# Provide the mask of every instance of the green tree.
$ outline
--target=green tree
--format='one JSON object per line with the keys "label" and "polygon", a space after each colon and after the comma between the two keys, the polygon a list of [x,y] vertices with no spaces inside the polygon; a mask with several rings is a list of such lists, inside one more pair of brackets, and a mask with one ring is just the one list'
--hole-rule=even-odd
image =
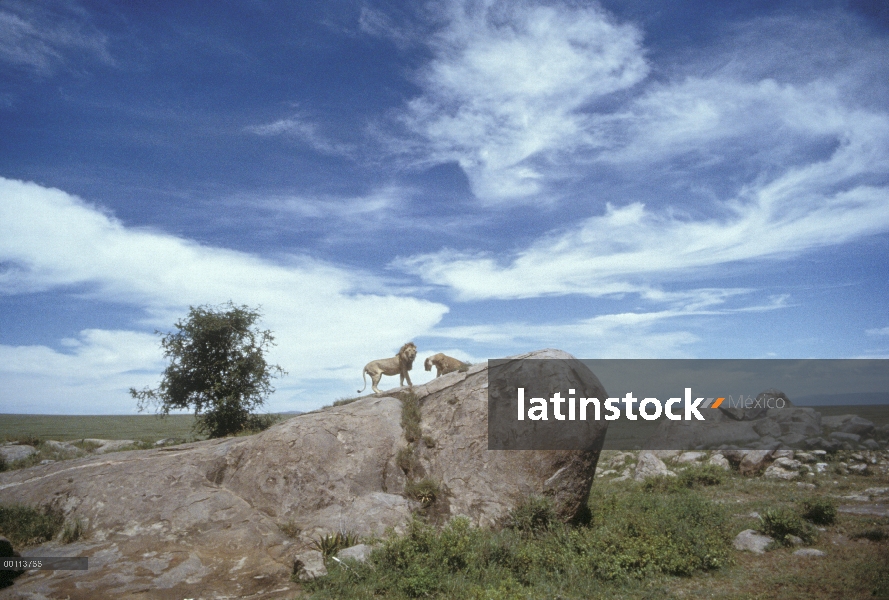
{"label": "green tree", "polygon": [[195,430],[211,437],[220,437],[245,431],[263,429],[275,421],[254,413],[273,391],[270,379],[287,374],[279,365],[268,365],[264,356],[274,340],[270,330],[261,330],[255,325],[261,315],[258,309],[234,305],[231,301],[224,305],[191,307],[187,318],[175,323],[176,332],[164,334],[158,331],[165,358],[170,360],[157,390],[130,388],[130,394],[137,400],[140,412],[155,405],[159,414],[165,416],[174,409],[193,409],[196,417]]}

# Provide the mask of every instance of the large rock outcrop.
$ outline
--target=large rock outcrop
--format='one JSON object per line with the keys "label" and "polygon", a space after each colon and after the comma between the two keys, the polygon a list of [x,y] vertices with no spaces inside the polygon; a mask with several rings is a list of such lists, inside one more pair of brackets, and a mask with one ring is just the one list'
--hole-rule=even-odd
{"label": "large rock outcrop", "polygon": [[[349,404],[300,415],[255,436],[207,441],[153,450],[121,452],[66,461],[0,474],[0,502],[58,507],[69,520],[79,519],[85,525],[86,537],[71,544],[50,543],[21,552],[31,556],[89,556],[89,571],[30,571],[0,593],[0,598],[57,598],[134,597],[138,598],[293,597],[295,584],[289,582],[297,556],[321,535],[347,529],[359,534],[382,533],[386,527],[401,527],[421,505],[403,495],[407,478],[397,462],[398,451],[408,446],[401,427],[401,388],[390,396],[368,396]],[[437,516],[465,515],[481,526],[500,521],[516,503],[531,494],[549,495],[563,518],[570,518],[583,506],[593,477],[599,451],[488,451],[487,446],[487,367],[482,363],[463,373],[453,373],[412,389],[421,402],[423,434],[429,444],[414,442],[420,471],[440,485]],[[529,358],[572,358],[555,350],[524,355]]]}

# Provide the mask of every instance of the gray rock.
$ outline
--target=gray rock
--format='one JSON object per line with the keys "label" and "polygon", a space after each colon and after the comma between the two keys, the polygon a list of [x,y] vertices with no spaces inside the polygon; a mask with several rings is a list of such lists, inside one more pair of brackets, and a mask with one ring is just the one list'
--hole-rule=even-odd
{"label": "gray rock", "polygon": [[699,462],[706,457],[706,452],[690,451],[689,452],[685,452],[676,457],[673,462],[680,464],[693,464]]}
{"label": "gray rock", "polygon": [[874,423],[866,419],[856,416],[843,423],[839,429],[841,432],[862,435],[871,433],[875,428]]}
{"label": "gray rock", "polygon": [[28,445],[9,445],[0,447],[0,453],[7,463],[22,460],[36,453],[38,451],[35,447]]}
{"label": "gray rock", "polygon": [[668,469],[663,461],[651,452],[645,451],[639,453],[638,461],[636,466],[635,481],[641,481],[650,477],[663,476],[676,476],[673,472]]}
{"label": "gray rock", "polygon": [[726,470],[730,470],[731,466],[727,458],[723,454],[719,453],[714,453],[707,462],[707,464],[717,466]]}
{"label": "gray rock", "polygon": [[813,450],[819,450],[831,453],[835,452],[840,448],[840,443],[835,440],[827,440],[821,437],[807,439],[805,443],[806,448]]}
{"label": "gray rock", "polygon": [[762,419],[753,425],[753,429],[761,436],[770,436],[776,438],[782,435],[782,428],[774,419]]}
{"label": "gray rock", "polygon": [[796,546],[800,546],[805,543],[803,539],[797,536],[793,535],[786,535],[785,538],[791,545]]}
{"label": "gray rock", "polygon": [[733,541],[734,548],[741,551],[747,551],[759,554],[764,553],[766,549],[774,540],[770,537],[759,533],[752,529],[748,529],[739,533]]}
{"label": "gray rock", "polygon": [[868,464],[857,463],[857,464],[850,465],[846,468],[848,468],[849,472],[860,475],[864,475],[868,473]]}
{"label": "gray rock", "polygon": [[62,453],[74,454],[79,452],[78,448],[67,442],[63,442],[52,440],[48,440],[44,442],[45,446],[54,451]]}
{"label": "gray rock", "polygon": [[739,463],[739,471],[743,474],[754,474],[766,468],[770,461],[773,450],[753,450],[744,452],[743,456]]}
{"label": "gray rock", "polygon": [[822,557],[826,555],[823,551],[816,549],[806,548],[796,550],[793,554],[794,556],[809,557]]}
{"label": "gray rock", "polygon": [[788,434],[781,435],[778,439],[784,444],[791,447],[797,448],[802,446],[807,438],[806,439],[806,435],[799,433],[786,433]]}
{"label": "gray rock", "polygon": [[297,555],[294,559],[293,571],[297,576],[300,581],[309,581],[327,575],[328,571],[324,562],[322,552],[315,550],[307,550]]}
{"label": "gray rock", "polygon": [[853,414],[846,414],[844,415],[830,416],[826,417],[822,417],[822,423],[823,427],[830,429],[839,429],[843,424],[857,416]]}
{"label": "gray rock", "polygon": [[869,438],[860,443],[863,446],[871,450],[879,450],[881,446],[878,442],[873,439]]}
{"label": "gray rock", "polygon": [[[395,397],[369,396],[348,404],[299,415],[252,436],[217,439],[149,450],[117,452],[0,474],[0,501],[59,507],[68,519],[79,518],[89,522],[89,536],[65,547],[66,552],[90,556],[90,569],[73,576],[61,570],[16,582],[16,592],[24,597],[125,597],[159,589],[158,597],[292,597],[296,590],[290,578],[298,558],[308,578],[321,572],[316,555],[298,551],[322,535],[348,529],[359,535],[382,534],[388,526],[400,532],[420,504],[403,496],[406,478],[394,459],[406,443],[401,425],[401,402]],[[438,517],[466,514],[474,524],[488,526],[499,522],[517,503],[530,495],[549,496],[562,519],[573,517],[586,503],[599,452],[557,451],[504,452],[487,450],[487,364],[482,364],[413,388],[421,403],[423,433],[436,439],[435,448],[416,447],[421,470],[440,485],[440,498],[433,506]],[[550,351],[525,355],[529,358],[571,358],[562,352]],[[582,388],[588,384],[579,368],[567,378]],[[279,529],[284,524],[300,532],[295,540]],[[564,362],[535,360],[553,370]],[[51,548],[37,547],[28,551],[37,556]]]}
{"label": "gray rock", "polygon": [[370,545],[364,544],[359,544],[342,550],[338,552],[337,557],[341,560],[352,559],[363,563],[367,560],[374,548]]}
{"label": "gray rock", "polygon": [[774,479],[791,480],[799,477],[800,462],[786,457],[781,457],[774,461],[766,470],[763,476],[770,479]]}
{"label": "gray rock", "polygon": [[798,460],[803,463],[813,463],[817,462],[817,458],[816,458],[815,454],[808,452],[797,452],[794,457]]}
{"label": "gray rock", "polygon": [[828,471],[829,465],[828,463],[820,462],[815,464],[815,472],[818,473],[824,473]]}
{"label": "gray rock", "polygon": [[115,452],[134,445],[136,441],[132,440],[112,440],[91,438],[82,440],[87,443],[97,444],[99,445],[95,450],[91,451],[96,454],[104,454],[110,452]]}
{"label": "gray rock", "polygon": [[857,434],[842,432],[838,431],[830,432],[830,438],[837,441],[842,442],[856,442],[856,443],[860,440],[860,436]]}
{"label": "gray rock", "polygon": [[798,488],[811,490],[816,489],[816,485],[812,483],[801,482],[797,482],[797,484],[796,484]]}

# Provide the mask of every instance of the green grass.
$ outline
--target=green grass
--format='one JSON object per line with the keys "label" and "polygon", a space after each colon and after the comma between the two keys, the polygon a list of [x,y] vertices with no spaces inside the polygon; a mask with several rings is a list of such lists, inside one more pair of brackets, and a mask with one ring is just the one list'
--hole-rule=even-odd
{"label": "green grass", "polygon": [[192,426],[194,422],[194,415],[171,415],[162,419],[154,415],[38,415],[0,414],[0,440],[15,440],[29,437],[47,440],[67,441],[80,440],[86,438],[111,439],[156,440],[167,438],[193,439]]}
{"label": "green grass", "polygon": [[60,511],[50,509],[49,507],[39,508],[18,504],[0,505],[0,535],[9,539],[15,549],[41,544],[54,538],[64,528],[64,517]]}

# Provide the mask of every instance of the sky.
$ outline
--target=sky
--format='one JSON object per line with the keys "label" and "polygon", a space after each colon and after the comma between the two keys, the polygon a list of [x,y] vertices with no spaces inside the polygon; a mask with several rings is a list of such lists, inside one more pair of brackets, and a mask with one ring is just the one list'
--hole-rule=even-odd
{"label": "sky", "polygon": [[880,0],[705,2],[701,1],[403,2],[316,1],[150,2],[0,0],[0,413],[65,414],[132,414],[137,406],[127,390],[156,387],[166,364],[158,341],[194,306],[232,303],[259,308],[277,343],[267,358],[287,371],[265,406],[270,411],[310,410],[356,394],[365,362],[394,355],[409,340],[420,349],[411,380],[428,382],[422,359],[440,351],[470,363],[556,347],[581,358],[889,358],[889,8]]}

